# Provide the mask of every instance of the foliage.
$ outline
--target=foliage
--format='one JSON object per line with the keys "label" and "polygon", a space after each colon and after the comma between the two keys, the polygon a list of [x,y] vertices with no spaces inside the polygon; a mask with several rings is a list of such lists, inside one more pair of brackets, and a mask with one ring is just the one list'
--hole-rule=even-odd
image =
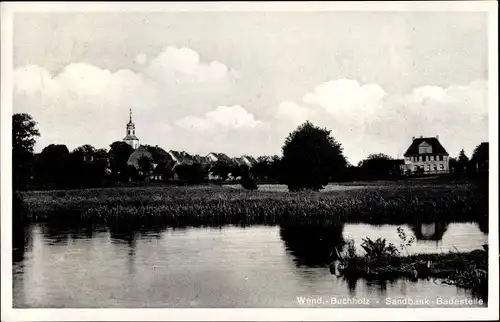
{"label": "foliage", "polygon": [[362,239],[361,247],[365,250],[367,257],[372,258],[384,258],[392,256],[395,256],[399,254],[399,252],[395,246],[391,243],[387,243],[386,238],[379,238],[374,241],[367,237]]}
{"label": "foliage", "polygon": [[105,223],[110,220],[127,222],[131,219],[144,222],[157,221],[166,224],[189,224],[194,225],[214,223],[221,224],[255,223],[260,224],[274,224],[291,220],[303,220],[309,222],[326,222],[330,223],[351,222],[362,222],[374,224],[389,224],[417,223],[426,220],[470,221],[480,217],[488,217],[488,200],[483,191],[471,185],[456,185],[416,186],[412,187],[396,186],[390,187],[377,187],[339,191],[321,192],[309,194],[267,191],[249,191],[224,187],[205,186],[191,187],[155,187],[96,189],[57,191],[34,191],[23,194],[33,217],[40,221],[49,220],[58,216],[97,223]]}
{"label": "foliage", "polygon": [[35,173],[36,180],[53,188],[63,188],[68,187],[71,181],[70,174],[70,154],[68,148],[64,145],[57,145],[51,144],[43,149],[36,164]]}
{"label": "foliage", "polygon": [[408,237],[406,234],[406,233],[403,228],[399,227],[397,229],[398,236],[401,240],[400,248],[401,250],[405,249],[408,256],[409,254],[407,247],[410,247],[413,243],[415,241],[415,237],[413,236],[409,238]]}
{"label": "foliage", "polygon": [[326,186],[330,180],[340,177],[346,166],[346,161],[343,155],[341,145],[334,138],[329,135],[331,131],[317,127],[308,121],[300,126],[286,138],[283,148],[283,156],[281,162],[281,181],[288,186],[290,191],[295,191],[307,189],[315,190],[319,190]]}
{"label": "foliage", "polygon": [[194,163],[192,164],[181,164],[175,167],[175,172],[181,181],[185,181],[192,184],[200,183],[204,181],[207,175],[206,168],[202,165],[198,163]]}
{"label": "foliage", "polygon": [[361,176],[364,179],[386,179],[392,177],[398,177],[400,173],[399,164],[391,157],[382,153],[377,154],[371,154],[364,160],[359,163],[358,167],[360,168]]}
{"label": "foliage", "polygon": [[32,153],[36,140],[35,138],[41,136],[37,128],[37,124],[32,117],[28,114],[24,113],[19,114],[14,114],[12,118],[13,125],[12,132],[13,130],[12,137],[13,151],[23,151]]}
{"label": "foliage", "polygon": [[222,160],[218,160],[212,165],[211,166],[209,170],[213,175],[220,177],[223,181],[227,180],[230,173],[233,168],[233,164],[229,163],[228,161]]}
{"label": "foliage", "polygon": [[281,157],[275,155],[271,157],[259,157],[256,164],[254,164],[250,170],[252,176],[260,180],[265,181],[278,181],[279,177],[279,173]]}
{"label": "foliage", "polygon": [[107,165],[107,152],[101,149],[97,150],[92,146],[87,144],[76,148],[70,153],[68,175],[71,182],[68,182],[68,186],[79,188],[98,187],[104,185],[106,178],[105,170]]}
{"label": "foliage", "polygon": [[459,153],[458,158],[458,162],[461,163],[466,163],[470,160],[469,159],[465,153],[466,152],[462,149]]}
{"label": "foliage", "polygon": [[111,144],[109,153],[110,165],[112,173],[115,179],[122,182],[126,182],[129,180],[128,173],[128,164],[127,166],[128,159],[134,150],[129,144],[120,141],[116,141]]}
{"label": "foliage", "polygon": [[241,180],[241,184],[244,189],[251,190],[257,190],[258,188],[258,186],[254,178],[246,174],[245,176],[244,174]]}
{"label": "foliage", "polygon": [[29,114],[22,113],[20,114],[14,114],[12,118],[12,162],[13,186],[14,190],[26,188],[30,183],[33,172],[35,159],[33,153],[34,146],[36,142],[36,138],[40,136],[40,134],[37,128],[37,124]]}
{"label": "foliage", "polygon": [[153,165],[151,159],[143,155],[143,156],[140,157],[138,161],[139,169],[143,174],[148,174],[153,169]]}
{"label": "foliage", "polygon": [[340,254],[340,258],[344,261],[348,261],[349,260],[357,257],[357,249],[355,243],[353,239],[347,239],[345,244]]}

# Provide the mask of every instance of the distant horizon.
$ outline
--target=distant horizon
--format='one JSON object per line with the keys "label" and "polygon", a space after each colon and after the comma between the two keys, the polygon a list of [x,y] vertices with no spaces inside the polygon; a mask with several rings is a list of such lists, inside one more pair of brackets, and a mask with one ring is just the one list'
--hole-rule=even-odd
{"label": "distant horizon", "polygon": [[346,159],[354,165],[371,154],[383,153],[400,159],[415,136],[433,137],[437,135],[450,155],[457,155],[462,148],[469,156],[478,144],[488,140],[488,17],[486,12],[354,12],[321,12],[178,12],[126,13],[18,13],[14,16],[13,41],[14,86],[13,111],[29,113],[38,122],[41,135],[35,147],[37,153],[50,144],[64,144],[71,150],[84,144],[107,149],[112,142],[122,140],[129,109],[133,109],[137,135],[142,142],[201,155],[215,150],[230,155],[281,155],[281,147],[287,135],[306,120],[332,131],[332,136],[342,145]]}
{"label": "distant horizon", "polygon": [[[157,144],[144,143],[140,140],[140,136],[138,134],[136,135],[139,139],[140,146],[149,146],[158,147],[162,149],[167,152],[172,151],[185,152],[192,156],[206,156],[211,153],[223,153],[232,158],[237,158],[245,156],[250,156],[256,158],[266,156],[271,157],[275,155],[282,157],[282,150],[280,149],[278,153],[272,154],[255,155],[247,153],[244,153],[240,155],[235,155],[229,154],[221,150],[215,150],[207,152],[203,152],[193,153],[188,150],[184,149],[169,149]],[[396,156],[387,153],[383,151],[377,152],[371,154],[376,154],[381,153],[389,156],[396,160],[404,160],[404,154],[415,138],[437,138],[451,157],[455,157],[455,155],[449,152],[445,145],[440,140],[439,134],[436,135],[432,136],[416,135],[411,137],[409,141],[408,147],[402,152]],[[104,149],[109,152],[111,144],[115,142],[123,142],[123,137],[122,139],[116,140],[103,147],[90,144],[92,146],[97,149]],[[55,144],[65,145],[70,152],[84,144],[70,148],[67,144],[61,143],[50,143]],[[43,149],[51,144],[49,144],[43,147],[38,146],[38,149],[33,150],[36,155],[37,154],[41,153]],[[370,155],[366,155],[363,159],[355,163],[350,162],[346,157],[347,162],[355,167],[361,161],[367,158]],[[472,156],[473,150],[471,150],[469,154],[464,148],[464,151],[469,158],[473,157]],[[488,143],[488,140],[479,142],[477,144],[473,149],[483,143]],[[344,150],[344,147],[341,142],[339,142]],[[460,150],[456,154],[458,157]],[[343,151],[344,155],[345,157],[345,151]],[[291,132],[295,130],[295,127]],[[134,125],[136,123],[133,121]],[[136,129],[137,132],[137,126]]]}

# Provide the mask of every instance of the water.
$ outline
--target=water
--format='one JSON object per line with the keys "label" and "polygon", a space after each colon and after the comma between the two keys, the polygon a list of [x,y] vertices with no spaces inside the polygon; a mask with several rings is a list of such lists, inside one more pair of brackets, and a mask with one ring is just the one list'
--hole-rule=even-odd
{"label": "water", "polygon": [[[14,308],[139,308],[206,307],[353,307],[352,299],[360,300],[358,307],[382,307],[388,298],[407,296],[414,300],[426,297],[432,301],[438,297],[475,301],[468,307],[481,306],[468,292],[453,286],[442,285],[432,279],[415,282],[404,280],[380,284],[364,281],[350,282],[330,274],[325,255],[331,245],[341,239],[352,238],[359,244],[361,236],[386,237],[389,241],[398,242],[396,226],[374,226],[362,224],[346,224],[342,227],[313,228],[290,226],[267,226],[170,229],[158,231],[129,232],[121,233],[104,228],[83,232],[56,229],[45,225],[33,225],[26,229],[21,249],[14,254],[13,277],[13,292]],[[411,248],[413,252],[437,252],[455,250],[466,251],[479,248],[488,240],[475,223],[454,223],[417,227],[403,226],[408,235],[420,237]],[[334,304],[330,299],[340,301],[350,299],[350,304]],[[427,306],[440,306],[435,301]],[[310,304],[300,304],[308,299]]]}

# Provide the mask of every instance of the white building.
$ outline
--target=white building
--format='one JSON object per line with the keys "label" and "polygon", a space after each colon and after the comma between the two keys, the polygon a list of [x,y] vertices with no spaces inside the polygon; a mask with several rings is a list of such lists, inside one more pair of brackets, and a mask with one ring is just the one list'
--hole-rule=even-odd
{"label": "white building", "polygon": [[130,116],[129,121],[126,126],[126,135],[123,141],[131,146],[134,150],[138,148],[140,144],[139,145],[139,140],[135,134],[135,125],[132,121],[132,112],[130,109]]}
{"label": "white building", "polygon": [[449,173],[449,155],[439,141],[439,136],[434,137],[427,137],[413,138],[412,143],[404,155],[404,164],[402,167],[406,173],[417,173],[419,172],[425,174],[440,174]]}

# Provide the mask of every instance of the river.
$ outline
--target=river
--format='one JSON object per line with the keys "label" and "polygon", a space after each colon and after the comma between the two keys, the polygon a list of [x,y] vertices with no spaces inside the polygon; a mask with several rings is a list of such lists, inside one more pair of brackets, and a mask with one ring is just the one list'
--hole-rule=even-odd
{"label": "river", "polygon": [[[331,246],[340,240],[352,238],[358,246],[364,236],[374,238],[383,237],[399,246],[399,238],[394,225],[345,224],[341,227],[307,228],[294,226],[202,227],[157,230],[118,232],[102,227],[86,231],[61,229],[42,224],[33,224],[25,229],[23,241],[17,242],[13,260],[13,303],[15,308],[150,308],[217,307],[221,308],[282,307],[384,307],[391,298],[430,299],[426,306],[443,306],[437,298],[470,301],[470,307],[482,306],[474,297],[462,289],[441,284],[434,279],[415,282],[400,279],[393,282],[375,283],[362,280],[355,282],[331,275],[328,268],[328,254]],[[414,253],[465,251],[481,248],[488,238],[475,223],[435,223],[419,226],[402,226],[409,235],[418,238],[408,251]]]}

